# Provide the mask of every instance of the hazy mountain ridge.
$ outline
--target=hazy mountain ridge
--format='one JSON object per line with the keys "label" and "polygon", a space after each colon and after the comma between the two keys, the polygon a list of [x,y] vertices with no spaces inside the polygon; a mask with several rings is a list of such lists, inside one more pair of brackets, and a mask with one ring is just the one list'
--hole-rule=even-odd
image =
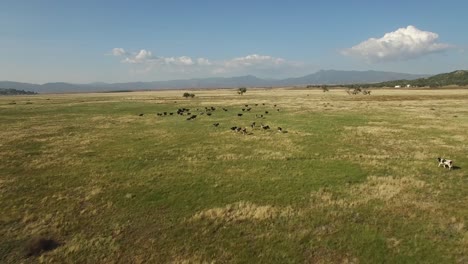
{"label": "hazy mountain ridge", "polygon": [[312,74],[297,78],[289,78],[282,81],[285,85],[296,85],[319,84],[346,84],[365,83],[369,83],[384,82],[381,80],[415,79],[423,77],[427,77],[429,75],[420,75],[400,73],[391,72],[373,71],[348,71],[326,70],[322,70],[313,74]]}
{"label": "hazy mountain ridge", "polygon": [[373,84],[373,86],[380,87],[393,87],[398,85],[402,87],[409,85],[415,87],[436,87],[452,85],[464,86],[468,85],[468,70],[459,70],[451,72],[439,74],[424,78],[420,78],[411,80],[397,80],[384,82]]}
{"label": "hazy mountain ridge", "polygon": [[234,77],[227,77],[205,78],[144,82],[110,83],[104,83],[74,84],[62,82],[46,83],[42,85],[7,81],[0,81],[0,88],[30,91],[41,93],[56,93],[79,92],[97,92],[121,90],[146,90],[169,89],[206,88],[233,88],[242,86],[251,87],[269,87],[288,86],[318,84],[343,84],[366,83],[374,83],[397,80],[406,79],[410,80],[429,76],[402,73],[375,71],[349,71],[327,70],[321,70],[321,71],[301,77],[276,80],[272,79],[263,79],[250,75]]}

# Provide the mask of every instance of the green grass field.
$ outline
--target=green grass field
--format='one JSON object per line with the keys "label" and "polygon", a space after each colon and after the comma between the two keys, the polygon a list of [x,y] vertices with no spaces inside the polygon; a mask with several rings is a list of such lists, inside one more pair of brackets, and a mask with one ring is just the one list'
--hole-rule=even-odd
{"label": "green grass field", "polygon": [[[191,99],[182,98],[183,91],[138,92],[128,93],[48,95],[0,97],[0,263],[382,263],[468,263],[468,89],[426,90],[373,90],[371,96],[349,95],[343,90],[323,91],[294,89],[250,89],[242,96],[231,90],[190,91],[197,95]],[[26,257],[29,240],[40,237],[49,238],[61,244],[57,248],[37,256]],[[186,116],[156,116],[158,112],[176,112],[178,108],[188,108],[198,118],[188,121]],[[436,166],[438,156],[453,159],[457,167],[453,171]],[[233,126],[249,127],[247,135],[229,130]],[[199,114],[212,106],[216,108],[210,116]],[[260,123],[271,126],[271,130],[260,129]],[[249,112],[241,110],[246,104],[253,109]],[[252,130],[249,125],[255,121],[258,126]],[[288,133],[279,133],[276,127],[281,127]]]}

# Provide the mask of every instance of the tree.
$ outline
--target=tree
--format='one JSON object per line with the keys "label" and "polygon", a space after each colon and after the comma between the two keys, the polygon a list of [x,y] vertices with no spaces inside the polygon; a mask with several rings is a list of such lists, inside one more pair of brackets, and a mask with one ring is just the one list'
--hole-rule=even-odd
{"label": "tree", "polygon": [[193,98],[195,97],[195,94],[186,92],[183,94],[184,99],[185,98],[190,98],[188,97]]}
{"label": "tree", "polygon": [[0,95],[27,95],[38,94],[35,92],[22,90],[14,89],[6,88],[8,89],[2,88],[0,88]]}
{"label": "tree", "polygon": [[325,85],[324,85],[321,87],[323,92],[328,92],[329,90],[329,88]]}
{"label": "tree", "polygon": [[246,87],[242,87],[238,89],[238,94],[242,95],[247,92],[247,88]]}

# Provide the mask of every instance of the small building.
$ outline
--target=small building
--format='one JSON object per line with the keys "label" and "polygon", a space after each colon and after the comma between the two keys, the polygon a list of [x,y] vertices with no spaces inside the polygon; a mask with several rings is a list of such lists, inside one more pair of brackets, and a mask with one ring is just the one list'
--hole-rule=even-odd
{"label": "small building", "polygon": [[411,86],[412,85],[408,84],[407,83],[406,88],[410,88]]}
{"label": "small building", "polygon": [[397,85],[393,88],[401,88],[401,86],[399,85]]}

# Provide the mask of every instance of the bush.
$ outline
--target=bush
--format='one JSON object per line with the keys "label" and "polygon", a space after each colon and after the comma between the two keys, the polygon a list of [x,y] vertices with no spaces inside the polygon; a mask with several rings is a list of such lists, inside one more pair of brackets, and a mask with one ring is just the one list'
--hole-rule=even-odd
{"label": "bush", "polygon": [[193,98],[195,97],[195,94],[186,92],[183,94],[184,99],[185,98],[190,98],[188,97]]}
{"label": "bush", "polygon": [[238,94],[243,95],[246,91],[247,93],[247,88],[246,87],[242,87],[238,89]]}
{"label": "bush", "polygon": [[353,89],[352,89],[348,87],[349,88],[345,91],[350,95],[356,95],[362,93],[364,95],[370,95],[371,93],[371,91],[366,89],[367,88],[356,87]]}

